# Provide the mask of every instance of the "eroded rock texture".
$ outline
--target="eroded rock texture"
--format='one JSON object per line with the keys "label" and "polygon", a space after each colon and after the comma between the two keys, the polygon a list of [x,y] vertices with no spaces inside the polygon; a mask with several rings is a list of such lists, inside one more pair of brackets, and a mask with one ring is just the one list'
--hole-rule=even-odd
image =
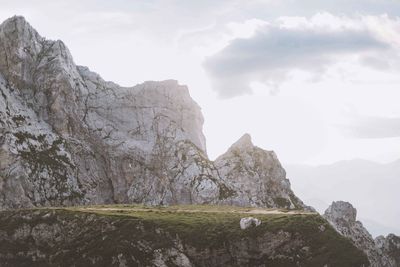
{"label": "eroded rock texture", "polygon": [[250,135],[246,134],[231,146],[227,152],[216,159],[215,164],[221,177],[229,186],[230,191],[227,194],[227,198],[223,202],[231,205],[250,206],[284,207],[289,209],[304,208],[304,204],[295,196],[290,187],[290,182],[286,177],[286,173],[279,161],[276,155],[273,151],[266,151],[253,145],[251,141]]}
{"label": "eroded rock texture", "polygon": [[62,41],[50,41],[42,37],[21,17],[13,17],[4,22],[0,27],[0,208],[10,208],[36,206],[113,203],[182,204],[198,203],[227,204],[290,208],[305,208],[304,204],[291,191],[289,182],[285,177],[285,172],[274,153],[255,147],[247,134],[243,137],[214,163],[207,158],[205,139],[202,132],[203,118],[200,108],[191,98],[187,87],[180,85],[174,80],[158,82],[151,81],[129,88],[121,87],[114,83],[105,81],[86,67],[76,66],[70,53]]}

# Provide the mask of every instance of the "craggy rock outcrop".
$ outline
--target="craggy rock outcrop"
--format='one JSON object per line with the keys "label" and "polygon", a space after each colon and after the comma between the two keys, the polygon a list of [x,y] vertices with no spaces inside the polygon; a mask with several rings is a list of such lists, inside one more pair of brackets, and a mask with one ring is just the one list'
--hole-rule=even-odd
{"label": "craggy rock outcrop", "polygon": [[152,214],[152,220],[146,215],[142,215],[147,219],[134,216],[115,215],[111,216],[72,211],[42,209],[38,210],[6,211],[0,212],[0,265],[5,267],[26,266],[154,266],[162,267],[169,266],[284,266],[323,266],[362,267],[368,263],[366,256],[346,239],[340,236],[326,221],[316,214],[304,215],[284,215],[278,218],[263,217],[261,225],[243,230],[239,227],[240,214],[220,214],[218,220],[209,220],[210,215],[187,213],[174,219],[171,213]]}
{"label": "craggy rock outcrop", "polygon": [[386,238],[384,236],[380,236],[376,238],[375,239],[375,243],[377,247],[381,250],[383,255],[387,255],[390,260],[390,264],[393,264],[390,266],[400,266],[400,237],[393,234],[389,234]]}
{"label": "craggy rock outcrop", "polygon": [[361,222],[356,220],[357,211],[350,203],[342,201],[336,201],[331,204],[325,212],[324,216],[340,234],[350,239],[356,247],[364,251],[368,258],[372,267],[395,267],[400,266],[400,238],[392,234],[388,235],[386,238],[382,236],[378,237],[374,240],[367,230],[363,226]]}
{"label": "craggy rock outcrop", "polygon": [[229,184],[229,188],[232,188],[233,195],[223,202],[231,205],[252,206],[284,207],[289,209],[300,208],[304,208],[304,204],[296,197],[290,188],[290,183],[286,176],[285,170],[282,167],[276,155],[273,151],[266,151],[253,145],[251,139],[250,135],[246,134],[233,145],[229,149],[226,153],[216,159],[215,165],[224,181]]}
{"label": "craggy rock outcrop", "polygon": [[253,146],[247,134],[214,163],[207,158],[205,139],[202,131],[203,119],[200,108],[191,98],[187,87],[179,85],[176,81],[148,82],[127,88],[105,81],[86,67],[76,66],[70,53],[62,41],[50,41],[42,37],[21,17],[12,17],[0,25],[0,209],[37,206],[112,203],[180,204],[200,203],[244,205],[289,208],[305,208],[304,204],[291,191],[289,182],[285,177],[285,173],[275,154]]}

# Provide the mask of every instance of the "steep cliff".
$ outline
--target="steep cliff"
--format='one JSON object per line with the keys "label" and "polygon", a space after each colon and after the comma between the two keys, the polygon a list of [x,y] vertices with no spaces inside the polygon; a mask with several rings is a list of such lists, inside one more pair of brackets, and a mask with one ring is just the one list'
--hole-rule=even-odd
{"label": "steep cliff", "polygon": [[62,41],[50,41],[42,37],[21,17],[13,17],[0,24],[0,209],[21,207],[113,203],[180,204],[203,203],[244,205],[297,209],[307,208],[292,192],[284,171],[275,154],[253,146],[247,134],[213,163],[207,157],[205,139],[202,131],[203,119],[200,108],[191,98],[187,87],[172,80],[157,82],[151,81],[132,87],[121,87],[114,83],[105,81],[86,67],[76,66],[69,51]]}

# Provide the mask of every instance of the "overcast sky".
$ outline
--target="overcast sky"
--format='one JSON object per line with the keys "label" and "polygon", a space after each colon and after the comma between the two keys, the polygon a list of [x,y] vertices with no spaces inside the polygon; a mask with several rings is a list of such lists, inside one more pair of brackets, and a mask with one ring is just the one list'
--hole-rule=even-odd
{"label": "overcast sky", "polygon": [[386,162],[400,158],[400,107],[399,103],[400,59],[400,2],[387,0],[300,1],[289,0],[275,1],[264,0],[208,1],[161,0],[135,1],[78,0],[6,1],[0,0],[0,19],[4,20],[15,14],[23,15],[44,37],[63,40],[70,49],[77,64],[87,66],[109,80],[128,86],[148,80],[176,79],[182,84],[188,84],[192,97],[201,105],[205,118],[204,131],[207,139],[209,155],[212,159],[222,153],[245,132],[250,133],[256,145],[269,150],[275,150],[283,163],[302,163],[317,164],[355,158]]}

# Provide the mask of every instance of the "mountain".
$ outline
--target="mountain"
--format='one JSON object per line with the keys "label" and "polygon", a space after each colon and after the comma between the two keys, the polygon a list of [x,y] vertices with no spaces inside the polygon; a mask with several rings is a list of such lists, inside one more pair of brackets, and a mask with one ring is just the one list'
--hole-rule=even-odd
{"label": "mountain", "polygon": [[400,161],[384,164],[358,159],[353,160],[342,161],[331,164],[315,166],[299,165],[286,165],[285,167],[294,189],[298,196],[322,213],[328,206],[332,201],[339,199],[348,201],[358,208],[360,218],[368,227],[374,237],[379,235],[393,233],[400,234],[400,227],[398,223],[400,220],[400,206],[396,204],[399,202],[398,191],[400,187]]}
{"label": "mountain", "polygon": [[203,118],[200,107],[193,101],[186,86],[179,85],[177,81],[171,80],[158,82],[150,81],[131,87],[122,87],[112,82],[105,81],[86,67],[76,66],[68,49],[62,41],[51,41],[40,36],[23,17],[16,16],[0,24],[0,209],[43,206],[124,203],[137,203],[157,205],[184,204],[225,204],[294,209],[307,208],[291,189],[285,173],[274,152],[264,150],[253,145],[249,135],[245,135],[224,154],[214,162],[209,160],[206,153],[206,142],[202,132]]}
{"label": "mountain", "polygon": [[357,211],[350,203],[342,201],[338,201],[332,203],[325,212],[324,216],[341,235],[350,239],[356,247],[365,252],[368,257],[371,267],[395,267],[400,266],[400,237],[391,234],[386,237],[380,236],[374,240],[373,238],[361,222],[356,220]]}
{"label": "mountain", "polygon": [[[356,218],[356,211],[351,205],[340,202],[333,203],[323,217],[304,204],[294,193],[276,154],[253,145],[250,135],[245,134],[214,162],[208,158],[201,109],[190,96],[188,88],[174,80],[150,81],[131,87],[125,87],[106,81],[86,67],[76,65],[68,49],[62,41],[51,41],[40,36],[23,17],[15,16],[0,24],[0,201],[0,262],[2,266],[67,266],[75,265],[130,266],[265,266],[368,266],[368,261],[374,266],[395,267],[399,262],[399,238],[394,235],[374,239]],[[257,220],[261,223],[242,230],[239,223],[243,220],[248,221]],[[332,194],[347,190],[334,185]],[[309,189],[316,190],[321,182],[317,181]],[[338,176],[334,168],[329,171],[330,175]],[[248,207],[264,207],[259,210]]]}

